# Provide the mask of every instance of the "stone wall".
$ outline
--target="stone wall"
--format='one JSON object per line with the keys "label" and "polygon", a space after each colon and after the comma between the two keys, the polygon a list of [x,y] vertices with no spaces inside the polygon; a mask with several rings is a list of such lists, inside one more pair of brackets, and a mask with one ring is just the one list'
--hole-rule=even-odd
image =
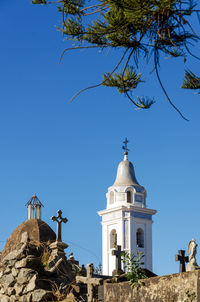
{"label": "stone wall", "polygon": [[44,250],[44,245],[40,245],[30,244],[27,233],[23,233],[21,241],[11,252],[2,259],[0,267],[0,302],[33,302],[56,301],[62,301],[69,291],[73,291],[71,285],[75,279],[75,271],[69,261],[66,260],[65,257],[58,259],[54,266],[48,267],[48,259],[47,246]]}
{"label": "stone wall", "polygon": [[114,284],[108,283],[104,283],[104,302],[200,302],[200,271],[195,271],[193,272],[189,272],[158,277],[156,277],[144,280],[144,284],[137,288],[138,287],[131,288],[128,282],[123,282]]}
{"label": "stone wall", "polygon": [[47,279],[48,277],[43,275],[44,271],[40,259],[40,254],[37,248],[33,246],[21,243],[18,248],[14,250],[6,256],[3,260],[1,265],[0,278],[0,302],[11,302],[20,301],[18,302],[40,301],[47,298],[52,298],[51,287],[49,283],[42,281]]}

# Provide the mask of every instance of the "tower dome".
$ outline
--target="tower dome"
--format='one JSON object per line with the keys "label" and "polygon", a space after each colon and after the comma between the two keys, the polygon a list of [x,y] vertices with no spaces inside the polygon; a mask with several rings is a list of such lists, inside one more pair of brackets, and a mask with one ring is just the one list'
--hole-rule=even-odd
{"label": "tower dome", "polygon": [[114,183],[113,186],[124,186],[128,185],[130,186],[135,185],[139,185],[135,175],[134,167],[132,163],[128,160],[126,153],[124,156],[124,160],[119,163],[117,171],[117,175]]}
{"label": "tower dome", "polygon": [[136,178],[133,164],[128,160],[128,152],[127,145],[128,141],[127,138],[124,142],[125,145],[123,146],[124,152],[124,159],[120,162],[118,166],[116,178],[114,184],[108,188],[108,192],[106,196],[107,198],[107,208],[112,208],[114,207],[132,205],[143,208],[146,207],[146,191],[144,187],[139,184]]}

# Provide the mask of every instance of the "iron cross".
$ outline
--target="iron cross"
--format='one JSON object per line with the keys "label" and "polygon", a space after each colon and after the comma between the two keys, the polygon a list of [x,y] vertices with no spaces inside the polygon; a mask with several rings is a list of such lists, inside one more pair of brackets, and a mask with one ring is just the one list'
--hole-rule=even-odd
{"label": "iron cross", "polygon": [[180,253],[177,255],[175,255],[175,259],[176,261],[180,261],[179,268],[179,272],[184,272],[186,271],[185,267],[185,263],[188,262],[189,262],[189,260],[188,256],[185,256],[185,250],[179,250],[178,252]]}
{"label": "iron cross", "polygon": [[58,210],[57,213],[57,218],[56,216],[52,216],[51,219],[52,221],[56,221],[57,223],[57,230],[56,241],[62,241],[61,236],[61,224],[62,222],[65,223],[69,220],[66,218],[64,218],[60,215],[62,215],[62,211],[60,210]]}
{"label": "iron cross", "polygon": [[129,141],[128,142],[127,138],[126,136],[124,143],[123,141],[124,145],[122,147],[124,151],[125,149],[125,153],[128,153],[129,149],[128,150],[127,145]]}
{"label": "iron cross", "polygon": [[116,256],[116,271],[120,271],[121,269],[121,255],[122,251],[121,250],[121,246],[117,245],[117,249],[112,251],[112,255]]}

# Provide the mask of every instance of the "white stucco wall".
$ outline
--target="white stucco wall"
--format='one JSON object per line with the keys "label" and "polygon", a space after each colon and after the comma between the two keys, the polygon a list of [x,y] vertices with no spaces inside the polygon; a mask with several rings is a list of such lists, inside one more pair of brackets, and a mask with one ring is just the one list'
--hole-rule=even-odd
{"label": "white stucco wall", "polygon": [[[106,210],[99,212],[99,215],[102,216],[102,244],[103,266],[103,274],[108,275],[112,275],[112,272],[115,268],[115,256],[112,255],[112,250],[110,247],[110,234],[113,229],[115,229],[117,233],[117,245],[121,246],[122,250],[126,250],[126,251],[135,255],[137,254],[137,251],[143,252],[145,256],[143,260],[144,260],[144,267],[152,271],[152,220],[150,219],[153,214],[155,214],[155,210],[147,209],[140,209],[128,206],[130,207],[120,207]],[[144,248],[140,248],[136,246],[136,233],[138,228],[141,228],[144,232]],[[134,216],[141,215],[148,218],[148,219],[133,217]]]}

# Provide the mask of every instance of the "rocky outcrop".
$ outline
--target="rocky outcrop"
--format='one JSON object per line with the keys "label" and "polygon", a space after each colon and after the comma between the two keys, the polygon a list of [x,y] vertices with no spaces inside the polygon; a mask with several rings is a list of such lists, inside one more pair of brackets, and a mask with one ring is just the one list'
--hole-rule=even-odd
{"label": "rocky outcrop", "polygon": [[[75,269],[71,263],[67,261],[67,259],[63,257],[59,264],[53,269],[52,264],[50,269],[48,266],[48,255],[52,254],[48,247],[48,246],[31,244],[28,240],[27,234],[23,233],[21,242],[7,255],[2,259],[0,271],[0,302],[29,302],[52,301],[61,301],[73,288],[73,282],[75,278]],[[62,270],[58,270],[60,266],[62,266]]]}

